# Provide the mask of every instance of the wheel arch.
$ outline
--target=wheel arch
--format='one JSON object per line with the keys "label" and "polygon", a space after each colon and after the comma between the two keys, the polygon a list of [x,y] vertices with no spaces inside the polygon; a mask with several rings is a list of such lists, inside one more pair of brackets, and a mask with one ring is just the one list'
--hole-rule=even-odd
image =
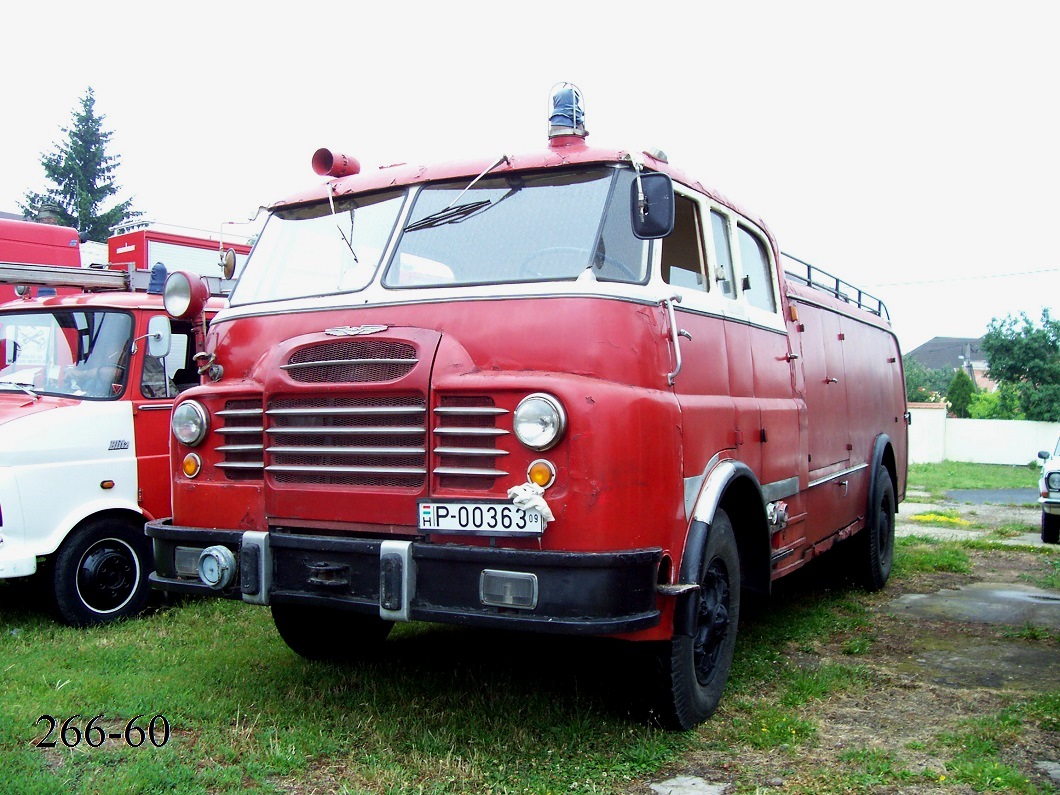
{"label": "wheel arch", "polygon": [[[770,588],[769,547],[769,531],[761,485],[753,472],[745,463],[729,459],[718,462],[708,473],[695,505],[687,533],[679,574],[679,582],[683,584],[698,583],[702,573],[703,557],[717,510],[724,510],[731,522],[738,549],[743,587],[755,592],[768,593]],[[678,600],[675,610],[675,632],[683,634],[690,632],[694,622],[695,599],[686,596]]]}
{"label": "wheel arch", "polygon": [[86,515],[78,521],[63,538],[57,549],[73,537],[86,526],[97,521],[120,523],[132,528],[138,529],[142,532],[146,520],[142,513],[126,508],[111,508]]}
{"label": "wheel arch", "polygon": [[876,438],[874,443],[870,469],[870,477],[868,493],[869,497],[869,505],[873,504],[876,498],[878,483],[878,473],[882,467],[887,470],[896,495],[898,490],[897,465],[893,444],[887,434],[881,433]]}

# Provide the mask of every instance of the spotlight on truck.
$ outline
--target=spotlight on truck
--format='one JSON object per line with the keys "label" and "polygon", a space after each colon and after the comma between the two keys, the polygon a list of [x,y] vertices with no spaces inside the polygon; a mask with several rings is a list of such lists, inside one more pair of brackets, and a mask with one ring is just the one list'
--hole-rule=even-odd
{"label": "spotlight on truck", "polygon": [[175,319],[187,320],[197,318],[203,310],[207,301],[210,297],[210,290],[205,281],[196,275],[183,271],[175,271],[168,276],[165,283],[163,294],[163,301],[167,313]]}

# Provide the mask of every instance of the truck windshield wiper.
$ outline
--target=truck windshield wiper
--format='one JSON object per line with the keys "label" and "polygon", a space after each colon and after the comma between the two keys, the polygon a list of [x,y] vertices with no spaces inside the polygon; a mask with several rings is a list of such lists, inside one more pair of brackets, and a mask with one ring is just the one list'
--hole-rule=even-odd
{"label": "truck windshield wiper", "polygon": [[444,225],[466,217],[480,209],[491,204],[491,200],[481,200],[444,208],[404,227],[403,231],[407,232]]}
{"label": "truck windshield wiper", "polygon": [[0,382],[0,388],[7,388],[20,390],[36,400],[40,400],[40,396],[30,388],[33,385],[7,381]]}
{"label": "truck windshield wiper", "polygon": [[403,231],[405,232],[447,224],[466,217],[478,210],[490,204],[491,200],[485,200],[458,205],[457,202],[480,180],[495,168],[503,163],[510,165],[511,161],[507,155],[502,154],[497,160],[490,165],[467,185],[446,208],[429,215],[404,227]]}

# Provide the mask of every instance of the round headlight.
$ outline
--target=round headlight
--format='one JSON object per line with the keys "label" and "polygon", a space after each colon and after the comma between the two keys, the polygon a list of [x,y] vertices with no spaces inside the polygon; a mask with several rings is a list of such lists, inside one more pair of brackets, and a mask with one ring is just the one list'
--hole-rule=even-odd
{"label": "round headlight", "polygon": [[552,447],[561,439],[566,427],[566,416],[562,405],[556,397],[542,393],[536,393],[528,396],[519,403],[514,413],[514,431],[520,442],[532,450],[542,451]]}
{"label": "round headlight", "polygon": [[174,410],[171,417],[171,428],[174,435],[181,443],[193,447],[201,443],[205,437],[208,429],[208,416],[203,406],[194,400],[188,400],[177,406]]}
{"label": "round headlight", "polygon": [[167,276],[163,290],[163,301],[166,311],[171,317],[179,319],[193,319],[199,315],[210,296],[208,287],[204,281],[196,275],[181,271],[176,271]]}
{"label": "round headlight", "polygon": [[1048,491],[1060,491],[1060,471],[1058,471],[1049,473],[1046,479]]}

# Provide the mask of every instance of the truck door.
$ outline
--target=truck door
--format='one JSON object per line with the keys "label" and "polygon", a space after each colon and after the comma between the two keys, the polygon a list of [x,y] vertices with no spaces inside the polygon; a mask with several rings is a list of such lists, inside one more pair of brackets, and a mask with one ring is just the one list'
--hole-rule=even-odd
{"label": "truck door", "polygon": [[733,398],[729,346],[733,342],[727,332],[726,305],[732,303],[724,294],[724,287],[707,269],[707,242],[703,221],[709,211],[697,201],[678,193],[675,198],[675,227],[671,235],[661,241],[661,262],[662,276],[669,294],[681,298],[673,304],[676,326],[688,335],[678,338],[682,359],[681,371],[674,377],[673,390],[682,410],[682,437],[684,460],[684,477],[690,478],[702,475],[710,459],[721,450],[736,451],[736,404]]}
{"label": "truck door", "polygon": [[840,319],[836,313],[803,305],[798,309],[803,329],[801,336],[802,346],[802,359],[805,377],[805,397],[808,413],[808,451],[811,482],[821,473],[849,460],[848,404]]}
{"label": "truck door", "polygon": [[[170,416],[177,392],[172,376],[180,369],[193,365],[194,344],[190,325],[177,322],[172,324],[171,353],[162,361],[149,355],[145,339],[137,341],[137,353],[133,355],[125,397],[133,403],[133,423],[136,442],[139,502],[145,513],[153,517],[171,516],[169,452]],[[137,316],[136,338],[140,338],[147,334],[147,324],[153,312],[139,312]]]}

